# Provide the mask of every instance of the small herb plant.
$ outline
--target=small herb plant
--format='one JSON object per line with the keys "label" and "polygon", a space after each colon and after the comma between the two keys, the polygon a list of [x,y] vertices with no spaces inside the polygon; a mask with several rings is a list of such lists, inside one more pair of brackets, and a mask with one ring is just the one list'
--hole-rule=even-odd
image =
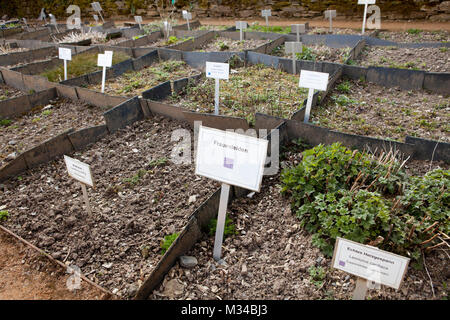
{"label": "small herb plant", "polygon": [[315,285],[318,287],[322,286],[324,280],[326,276],[326,272],[324,268],[320,266],[316,267],[317,266],[310,266],[308,270],[310,277],[310,281]]}
{"label": "small herb plant", "polygon": [[320,248],[327,255],[331,257],[336,237],[341,237],[361,243],[368,243],[382,236],[383,241],[379,244],[380,248],[401,254],[405,254],[414,259],[419,259],[421,250],[439,245],[439,235],[446,238],[450,231],[450,170],[435,169],[422,177],[412,177],[407,175],[398,161],[391,154],[383,154],[378,158],[368,154],[350,150],[338,143],[329,146],[319,145],[303,152],[302,162],[296,167],[284,169],[281,176],[283,194],[290,195],[292,210],[299,218],[303,227],[313,235],[312,240],[314,245]]}
{"label": "small herb plant", "polygon": [[162,250],[161,253],[163,255],[165,254],[175,240],[178,238],[179,234],[180,233],[173,233],[173,234],[165,236],[164,238],[165,239],[161,241],[161,245],[160,246]]}
{"label": "small herb plant", "polygon": [[8,211],[0,211],[0,221],[6,221],[8,219],[9,215]]}
{"label": "small herb plant", "polygon": [[[226,217],[224,232],[224,237],[232,236],[237,234],[236,228],[232,221],[233,220],[228,217]],[[209,229],[209,234],[210,236],[214,236],[216,232],[217,220],[218,219],[212,219],[209,223],[208,227]]]}

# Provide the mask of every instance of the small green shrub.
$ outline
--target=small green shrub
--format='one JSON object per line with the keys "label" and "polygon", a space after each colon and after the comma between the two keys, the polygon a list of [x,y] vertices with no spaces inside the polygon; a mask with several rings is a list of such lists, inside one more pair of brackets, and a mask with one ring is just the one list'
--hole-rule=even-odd
{"label": "small green shrub", "polygon": [[9,215],[8,211],[0,211],[0,221],[6,221],[8,219]]}
{"label": "small green shrub", "polygon": [[342,82],[337,86],[338,91],[340,91],[342,93],[350,93],[351,89],[351,85],[350,81],[347,80]]}
{"label": "small green shrub", "polygon": [[170,45],[175,44],[180,41],[176,36],[170,36],[167,41],[167,45]]}
{"label": "small green shrub", "polygon": [[[232,219],[228,217],[226,217],[224,232],[224,236],[225,238],[229,236],[236,235],[237,233],[235,225],[232,223]],[[212,219],[209,223],[208,227],[210,236],[214,236],[216,232],[217,220],[218,219]]]}
{"label": "small green shrub", "polygon": [[166,165],[169,159],[165,157],[161,157],[163,158],[156,159],[149,162],[149,167],[152,168]]}
{"label": "small green shrub", "polygon": [[326,272],[324,268],[320,266],[318,267],[312,266],[308,268],[308,270],[310,277],[310,281],[315,285],[318,287],[322,286],[324,280],[326,276]]}
{"label": "small green shrub", "polygon": [[296,53],[296,56],[298,60],[316,61],[317,56],[314,52],[313,49],[306,47],[308,46],[303,46],[302,48],[302,52],[300,53]]}
{"label": "small green shrub", "polygon": [[12,120],[6,119],[0,119],[0,126],[5,126],[3,127],[9,126],[12,122]]}
{"label": "small green shrub", "polygon": [[382,236],[380,248],[402,254],[406,254],[416,260],[420,259],[420,250],[435,245],[440,240],[435,236],[440,232],[447,235],[450,231],[450,171],[439,169],[432,171],[421,177],[411,177],[406,174],[397,160],[386,156],[379,159],[364,153],[349,150],[338,143],[329,146],[319,145],[303,152],[302,162],[296,167],[283,169],[281,176],[282,193],[290,195],[292,211],[299,217],[302,226],[313,235],[313,244],[321,249],[326,255],[331,256],[336,236],[366,244]]}
{"label": "small green shrub", "polygon": [[173,234],[165,236],[164,238],[165,239],[161,241],[161,245],[160,246],[162,250],[161,253],[163,255],[165,254],[175,240],[178,238],[179,234],[180,233],[173,233]]}
{"label": "small green shrub", "polygon": [[132,187],[138,184],[143,177],[147,174],[147,171],[143,169],[140,169],[137,173],[130,178],[127,178],[123,179],[123,181],[128,187]]}
{"label": "small green shrub", "polygon": [[422,31],[421,29],[411,28],[407,30],[407,33],[410,34],[414,34],[416,35],[421,33]]}

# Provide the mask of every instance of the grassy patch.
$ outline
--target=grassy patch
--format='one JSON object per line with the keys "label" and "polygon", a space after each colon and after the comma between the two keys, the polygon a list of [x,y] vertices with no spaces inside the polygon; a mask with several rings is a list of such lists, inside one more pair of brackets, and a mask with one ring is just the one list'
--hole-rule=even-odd
{"label": "grassy patch", "polygon": [[248,32],[254,31],[261,32],[266,32],[275,33],[286,34],[290,33],[291,29],[291,27],[274,26],[270,26],[260,25],[257,23],[251,25],[246,29],[243,31]]}
{"label": "grassy patch", "polygon": [[165,239],[161,241],[161,245],[160,246],[162,250],[161,249],[161,254],[164,255],[170,247],[174,241],[178,238],[179,234],[180,233],[173,233],[173,234],[165,236],[164,238]]}
{"label": "grassy patch", "polygon": [[[85,54],[80,54],[72,57],[72,61],[69,61],[67,66],[68,70],[68,79],[78,77],[90,73],[101,70],[101,67],[97,67],[98,57],[98,53],[93,54],[87,53]],[[47,78],[50,81],[55,82],[59,82],[64,80],[64,67],[65,66],[61,65],[45,72],[40,75]],[[116,51],[113,55],[113,65],[119,63],[128,59],[131,57],[122,52]]]}

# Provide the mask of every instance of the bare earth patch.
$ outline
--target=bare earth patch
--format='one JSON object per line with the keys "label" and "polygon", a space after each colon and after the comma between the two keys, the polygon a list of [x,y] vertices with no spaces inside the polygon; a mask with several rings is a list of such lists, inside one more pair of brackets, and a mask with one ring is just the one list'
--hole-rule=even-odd
{"label": "bare earth patch", "polygon": [[102,115],[105,110],[79,102],[74,102],[63,98],[59,98],[52,101],[47,105],[38,106],[27,114],[21,117],[13,119],[6,125],[0,125],[0,166],[6,163],[5,159],[8,155],[15,154],[15,156],[41,143],[46,140],[56,136],[71,128],[77,130],[85,127],[98,125],[103,123],[104,119]]}
{"label": "bare earth patch", "polygon": [[131,295],[153,269],[161,257],[160,243],[164,236],[180,232],[187,222],[187,218],[211,193],[217,185],[212,180],[195,176],[193,165],[176,165],[170,161],[171,152],[178,142],[171,142],[172,132],[177,129],[189,129],[188,125],[159,118],[136,123],[105,138],[86,150],[71,156],[91,165],[96,187],[88,190],[92,213],[91,217],[85,209],[80,184],[68,177],[63,158],[58,159],[22,175],[21,179],[12,179],[5,182],[0,190],[0,206],[6,206],[10,216],[4,225],[57,259],[78,266],[87,277],[113,293],[123,297]]}
{"label": "bare earth patch", "polygon": [[436,31],[424,31],[417,29],[409,29],[409,31],[396,32],[392,31],[383,31],[379,33],[378,37],[381,39],[397,42],[417,43],[422,42],[448,42],[450,39],[450,32],[442,30]]}
{"label": "bare earth patch", "polygon": [[66,283],[70,275],[66,274],[62,268],[53,264],[46,258],[39,254],[4,232],[0,230],[0,250],[2,253],[0,256],[0,300],[94,300],[103,299],[104,295],[97,289],[82,281],[80,289],[73,291],[68,290]]}
{"label": "bare earth patch", "polygon": [[373,66],[422,70],[433,72],[450,72],[450,60],[449,49],[444,47],[440,48],[403,48],[388,46],[372,46],[370,47],[365,47],[360,56],[357,62],[362,66]]}
{"label": "bare earth patch", "polygon": [[[329,32],[329,27],[314,27],[309,30],[308,30],[307,34],[333,34],[343,35],[347,34],[352,35],[361,35],[361,28],[357,29],[345,28],[337,28],[333,27],[332,32],[332,33]],[[365,35],[367,35],[373,32],[373,30],[366,30]],[[334,26],[335,22],[333,22]]]}
{"label": "bare earth patch", "polygon": [[[348,53],[352,49],[348,47],[342,48],[333,48],[323,45],[309,45],[304,47],[303,52],[297,56],[297,60],[322,61],[337,63],[344,63],[348,58]],[[285,58],[292,59],[292,54],[285,54],[285,45],[281,45],[273,50],[272,55],[273,55]]]}
{"label": "bare earth patch", "polygon": [[[133,70],[125,73],[119,77],[108,79],[105,84],[105,93],[112,95],[121,95],[129,97],[139,95],[143,92],[155,86],[167,81],[172,81],[192,76],[201,72],[191,67],[183,61],[168,60],[155,63],[150,66],[138,71]],[[89,86],[89,89],[97,91],[101,91],[101,84]]]}
{"label": "bare earth patch", "polygon": [[247,39],[242,41],[229,39],[224,37],[218,37],[202,46],[198,51],[213,52],[218,52],[222,51],[229,52],[235,52],[247,50],[253,50],[271,41],[269,40],[255,40]]}
{"label": "bare earth patch", "polygon": [[450,97],[421,91],[409,91],[396,88],[388,88],[365,82],[349,80],[339,81],[337,86],[329,95],[326,102],[311,112],[311,121],[318,125],[344,132],[368,136],[392,139],[403,142],[407,135],[446,142],[450,142]]}

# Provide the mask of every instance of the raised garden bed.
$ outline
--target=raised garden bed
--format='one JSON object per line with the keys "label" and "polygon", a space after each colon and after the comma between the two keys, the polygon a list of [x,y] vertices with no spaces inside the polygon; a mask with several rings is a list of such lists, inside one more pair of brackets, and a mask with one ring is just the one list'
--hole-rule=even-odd
{"label": "raised garden bed", "polygon": [[[258,64],[252,66],[239,68],[231,70],[229,81],[220,81],[220,100],[219,113],[222,115],[246,118],[250,123],[254,123],[254,114],[257,112],[274,115],[285,118],[288,118],[303,105],[303,101],[307,96],[307,89],[298,87],[298,76]],[[213,79],[203,77],[195,83],[191,82],[178,94],[174,94],[166,98],[164,102],[168,104],[174,105],[198,112],[205,113],[210,113],[214,112],[214,101],[215,83]]]}
{"label": "raised garden bed", "polygon": [[396,88],[388,88],[359,80],[341,80],[328,96],[327,100],[311,112],[311,120],[314,124],[344,132],[374,137],[378,137],[401,141],[408,135],[434,140],[450,142],[450,100],[448,95],[444,95],[429,93],[425,90],[409,91]]}
{"label": "raised garden bed", "polygon": [[[316,35],[326,34],[347,35],[361,35],[361,28],[357,29],[343,28],[337,28],[333,27],[332,32],[331,34],[329,31],[329,27],[313,27],[307,30],[307,34]],[[366,30],[364,35],[368,35],[373,33],[373,30]]]}
{"label": "raised garden bed", "polygon": [[[295,54],[298,60],[319,61],[323,61],[343,64],[349,59],[352,48],[348,47],[340,48],[334,48],[323,45],[318,44],[316,45],[303,45],[303,49],[302,53]],[[273,49],[272,54],[280,57],[292,59],[292,54],[285,54],[285,45],[283,44]]]}
{"label": "raised garden bed", "polygon": [[[98,71],[102,68],[97,66],[98,53],[81,53],[81,54],[73,56],[71,61],[67,64],[68,70],[68,79],[77,77]],[[59,82],[64,80],[64,65],[60,65],[40,74],[42,76],[53,82]],[[113,58],[113,65],[117,64],[126,60],[130,59],[130,56],[120,51],[114,51]]]}
{"label": "raised garden bed", "polygon": [[[158,62],[138,71],[131,70],[123,74],[119,77],[112,78],[106,81],[105,86],[105,94],[116,95],[131,97],[142,94],[145,91],[167,81],[172,81],[188,77],[199,74],[199,71],[191,67],[183,61],[169,60]],[[99,91],[101,90],[101,83],[99,84],[89,86],[88,89]]]}
{"label": "raised garden bed", "polygon": [[266,39],[248,39],[241,41],[219,36],[215,38],[209,42],[203,45],[198,51],[209,52],[218,52],[222,51],[231,52],[236,52],[248,50],[253,50],[261,46],[270,42],[270,40]]}
{"label": "raised garden bed", "polygon": [[[269,299],[267,300],[351,299],[355,284],[355,278],[345,273],[331,268],[331,258],[318,249],[319,243],[311,231],[306,231],[302,224],[302,216],[296,217],[295,199],[282,195],[283,178],[277,175],[264,178],[262,191],[250,197],[245,197],[235,200],[228,208],[227,234],[223,242],[222,259],[220,263],[215,262],[212,256],[214,241],[214,233],[212,228],[205,229],[201,239],[186,255],[195,257],[199,263],[192,268],[183,268],[178,262],[166,275],[160,287],[153,292],[149,299],[162,299],[197,300],[204,299],[235,300]],[[448,295],[448,289],[444,282],[449,272],[448,266],[449,256],[439,250],[426,253],[426,271],[421,261],[413,260],[409,266],[404,282],[399,291],[384,287],[379,290],[368,290],[369,299],[445,299]],[[297,153],[306,147],[302,141],[295,141],[282,156],[282,168],[298,166],[306,156]],[[332,169],[338,160],[328,157],[323,157],[323,161],[313,168],[316,163],[312,162],[308,177],[323,177],[320,173],[314,176],[325,163],[333,162]],[[432,293],[429,283],[428,272],[433,279],[434,293]],[[353,180],[348,184],[338,184],[334,187],[347,188],[353,184]],[[347,155],[356,155],[353,151],[348,150]],[[396,161],[395,168],[401,164]],[[386,169],[390,164],[383,164]]]}
{"label": "raised garden bed", "polygon": [[357,63],[362,66],[378,66],[396,68],[400,68],[416,70],[423,70],[431,72],[450,72],[450,68],[449,47],[434,48],[432,47],[409,48],[405,48],[394,46],[366,46],[362,51]]}
{"label": "raised garden bed", "polygon": [[11,179],[4,183],[0,205],[10,213],[4,225],[61,261],[77,265],[88,278],[116,294],[127,298],[130,289],[136,288],[155,266],[161,257],[161,241],[166,236],[178,232],[183,228],[190,213],[209,196],[216,183],[208,179],[194,176],[194,165],[176,165],[170,161],[170,152],[178,142],[171,142],[172,132],[177,129],[188,129],[184,124],[159,118],[139,122],[108,136],[81,153],[76,153],[72,156],[91,165],[96,187],[88,191],[93,213],[90,217],[84,209],[80,185],[68,177],[64,162],[61,158],[24,174],[18,179]]}
{"label": "raised garden bed", "polygon": [[81,129],[81,128],[95,126],[104,123],[103,112],[105,111],[98,107],[94,107],[81,102],[71,101],[64,98],[58,98],[45,104],[34,107],[31,111],[22,116],[11,119],[3,119],[0,125],[0,167],[7,163],[7,159],[12,160],[21,153],[34,147],[46,140],[63,133],[72,128]]}
{"label": "raised garden bed", "polygon": [[411,28],[405,31],[398,32],[388,31],[381,31],[378,35],[379,38],[385,40],[401,43],[411,43],[434,42],[447,42],[450,40],[450,36],[449,32],[444,30],[434,31],[424,31],[420,29]]}

